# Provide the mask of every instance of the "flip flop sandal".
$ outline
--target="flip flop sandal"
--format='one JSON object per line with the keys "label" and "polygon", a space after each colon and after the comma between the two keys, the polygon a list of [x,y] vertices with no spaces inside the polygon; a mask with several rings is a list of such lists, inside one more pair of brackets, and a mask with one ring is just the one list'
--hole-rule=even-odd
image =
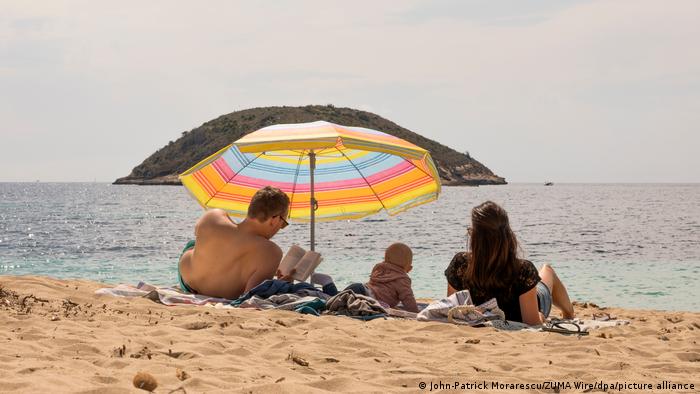
{"label": "flip flop sandal", "polygon": [[614,320],[617,318],[606,312],[601,312],[603,313],[593,313],[592,320],[601,321],[605,321]]}
{"label": "flip flop sandal", "polygon": [[[576,323],[572,322],[568,322],[556,321],[558,322],[553,322],[548,326],[542,327],[542,330],[548,332],[560,333],[562,334],[584,336],[589,335],[589,332],[585,331],[582,331],[580,326]],[[575,327],[575,329],[567,328],[566,325]]]}

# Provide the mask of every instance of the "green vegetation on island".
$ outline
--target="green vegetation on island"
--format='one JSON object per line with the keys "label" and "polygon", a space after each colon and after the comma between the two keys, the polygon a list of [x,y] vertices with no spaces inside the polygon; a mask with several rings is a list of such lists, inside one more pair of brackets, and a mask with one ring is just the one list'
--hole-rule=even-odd
{"label": "green vegetation on island", "polygon": [[116,180],[115,184],[164,185],[180,185],[178,175],[205,158],[248,133],[273,124],[302,123],[323,120],[342,125],[362,127],[379,130],[398,137],[429,150],[437,166],[443,185],[469,185],[506,184],[505,179],[496,175],[485,166],[467,154],[458,152],[437,142],[419,135],[373,113],[347,108],[341,108],[330,105],[323,106],[310,105],[301,107],[265,107],[242,110],[223,115],[189,131],[185,131],[179,139],[170,142],[147,158],[127,176]]}

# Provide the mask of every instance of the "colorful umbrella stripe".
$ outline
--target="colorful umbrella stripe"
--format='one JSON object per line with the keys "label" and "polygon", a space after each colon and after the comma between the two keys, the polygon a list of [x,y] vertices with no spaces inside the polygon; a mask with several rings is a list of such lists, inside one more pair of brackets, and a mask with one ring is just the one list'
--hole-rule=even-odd
{"label": "colorful umbrella stripe", "polygon": [[434,200],[440,191],[440,184],[434,164],[427,151],[393,136],[373,130],[333,125],[325,122],[316,122],[308,124],[271,126],[247,135],[206,159],[181,175],[182,182],[202,205],[209,208],[221,208],[236,216],[245,216],[250,199],[259,188],[269,185],[278,187],[289,195],[291,201],[290,218],[302,221],[310,220],[311,181],[309,152],[313,149],[316,156],[316,167],[314,171],[314,195],[319,205],[314,215],[319,221],[357,218],[369,215],[384,209],[393,215],[413,206]]}

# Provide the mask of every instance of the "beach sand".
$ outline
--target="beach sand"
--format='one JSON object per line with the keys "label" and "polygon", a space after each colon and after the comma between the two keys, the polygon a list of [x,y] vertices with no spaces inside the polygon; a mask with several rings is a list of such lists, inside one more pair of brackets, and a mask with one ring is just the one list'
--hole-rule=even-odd
{"label": "beach sand", "polygon": [[[692,390],[664,390],[660,392],[699,392],[700,377],[700,313],[632,310],[605,307],[604,312],[632,321],[630,325],[595,330],[587,338],[540,332],[504,332],[493,329],[401,320],[378,320],[363,322],[343,317],[302,315],[292,312],[186,306],[168,307],[146,299],[129,299],[94,295],[94,290],[107,285],[83,280],[61,280],[31,276],[22,277],[0,276],[0,320],[2,324],[0,355],[0,392],[85,392],[106,393],[141,392],[131,382],[138,371],[149,372],[158,382],[157,392],[314,392],[335,391],[358,392],[426,392],[433,383],[485,383],[522,384],[553,382],[653,383],[654,388],[663,381],[696,385]],[[589,318],[602,309],[591,305],[578,304],[577,317]],[[496,392],[522,392],[504,387]],[[426,390],[419,389],[421,381],[427,384]],[[552,389],[529,391],[560,392]],[[633,389],[621,392],[645,392]]]}

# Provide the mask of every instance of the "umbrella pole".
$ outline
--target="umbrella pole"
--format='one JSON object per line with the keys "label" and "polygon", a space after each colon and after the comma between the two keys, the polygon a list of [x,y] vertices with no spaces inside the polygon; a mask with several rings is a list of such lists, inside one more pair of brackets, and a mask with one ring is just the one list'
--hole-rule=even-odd
{"label": "umbrella pole", "polygon": [[312,149],[309,154],[310,162],[310,195],[311,193],[310,202],[310,250],[315,252],[315,211],[317,202],[314,195],[314,172],[316,165],[316,155]]}

